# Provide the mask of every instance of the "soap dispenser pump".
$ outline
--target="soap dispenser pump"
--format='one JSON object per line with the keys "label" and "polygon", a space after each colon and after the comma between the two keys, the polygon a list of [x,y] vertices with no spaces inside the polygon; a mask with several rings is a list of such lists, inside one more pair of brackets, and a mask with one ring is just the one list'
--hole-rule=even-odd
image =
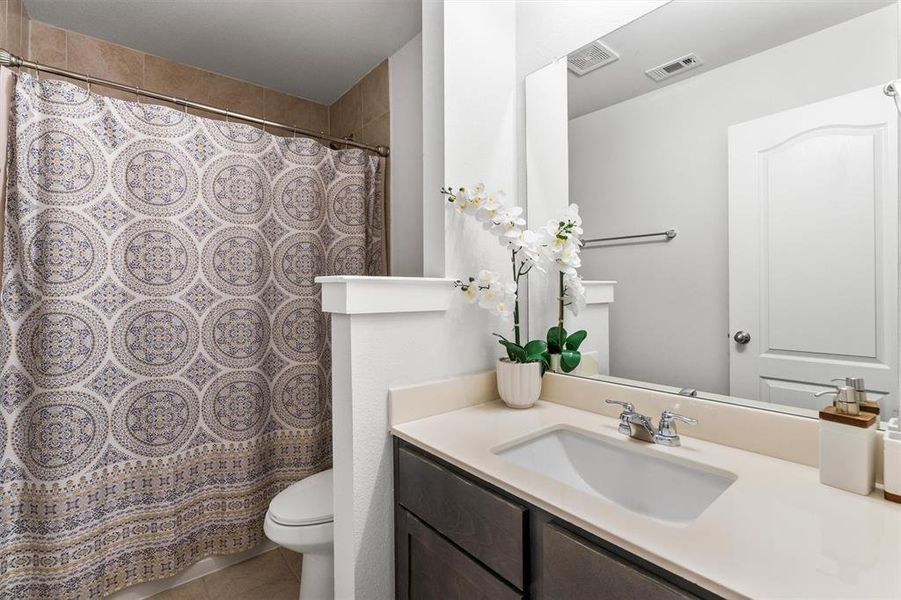
{"label": "soap dispenser pump", "polygon": [[852,387],[848,385],[836,386],[836,390],[828,390],[815,393],[814,396],[819,397],[825,395],[835,395],[833,406],[838,414],[857,415],[861,412],[860,410],[859,397],[856,390]]}
{"label": "soap dispenser pump", "polygon": [[864,378],[860,377],[845,377],[843,378],[834,379],[831,381],[842,381],[846,387],[852,388],[861,412],[870,412],[879,415],[880,409],[878,402],[874,401],[868,400]]}

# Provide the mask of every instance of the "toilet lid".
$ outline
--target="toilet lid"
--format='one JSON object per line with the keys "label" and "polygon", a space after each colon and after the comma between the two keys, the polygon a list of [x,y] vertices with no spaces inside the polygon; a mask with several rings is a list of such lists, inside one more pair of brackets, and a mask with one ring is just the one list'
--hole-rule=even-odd
{"label": "toilet lid", "polygon": [[269,505],[269,514],[274,521],[282,525],[291,526],[311,525],[329,522],[333,520],[333,470],[329,469],[306,478],[289,486],[275,497]]}

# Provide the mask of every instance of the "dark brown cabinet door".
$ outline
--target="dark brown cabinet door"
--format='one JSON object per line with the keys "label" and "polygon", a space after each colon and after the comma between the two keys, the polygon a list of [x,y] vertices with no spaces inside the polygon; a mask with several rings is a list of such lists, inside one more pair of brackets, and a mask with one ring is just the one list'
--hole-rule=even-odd
{"label": "dark brown cabinet door", "polygon": [[682,600],[694,597],[637,567],[553,524],[545,524],[542,534],[543,562],[542,566],[543,598],[547,600]]}
{"label": "dark brown cabinet door", "polygon": [[508,600],[521,599],[522,595],[407,511],[401,509],[396,512],[396,537],[397,551],[396,596],[398,600]]}
{"label": "dark brown cabinet door", "polygon": [[519,589],[524,589],[524,563],[527,510],[466,479],[420,454],[401,448],[398,453],[399,482],[396,491],[397,500],[403,507]]}

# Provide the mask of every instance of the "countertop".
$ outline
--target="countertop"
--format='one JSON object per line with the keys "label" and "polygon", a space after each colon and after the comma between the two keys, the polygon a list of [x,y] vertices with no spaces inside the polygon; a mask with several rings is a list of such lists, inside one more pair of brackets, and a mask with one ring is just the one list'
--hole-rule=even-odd
{"label": "countertop", "polygon": [[424,418],[394,426],[391,433],[510,493],[701,586],[729,598],[901,598],[901,506],[884,500],[880,489],[865,497],[820,484],[815,468],[682,436],[682,447],[673,448],[647,444],[652,451],[670,454],[730,472],[738,479],[693,522],[683,526],[662,522],[630,511],[614,503],[568,487],[492,454],[492,449],[543,430],[562,425],[621,440],[615,419],[545,401],[528,410],[513,410],[496,401]]}

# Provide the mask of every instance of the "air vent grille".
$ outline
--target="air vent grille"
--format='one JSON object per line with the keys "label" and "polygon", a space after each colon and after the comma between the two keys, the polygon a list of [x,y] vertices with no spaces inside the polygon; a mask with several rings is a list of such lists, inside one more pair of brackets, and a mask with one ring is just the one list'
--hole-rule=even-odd
{"label": "air vent grille", "polygon": [[616,61],[619,57],[614,51],[598,40],[597,40],[569,54],[567,57],[568,68],[578,76],[582,76],[596,69]]}
{"label": "air vent grille", "polygon": [[658,82],[668,78],[682,73],[695,68],[703,64],[700,58],[694,52],[677,59],[663,64],[646,71],[646,74],[653,80]]}

